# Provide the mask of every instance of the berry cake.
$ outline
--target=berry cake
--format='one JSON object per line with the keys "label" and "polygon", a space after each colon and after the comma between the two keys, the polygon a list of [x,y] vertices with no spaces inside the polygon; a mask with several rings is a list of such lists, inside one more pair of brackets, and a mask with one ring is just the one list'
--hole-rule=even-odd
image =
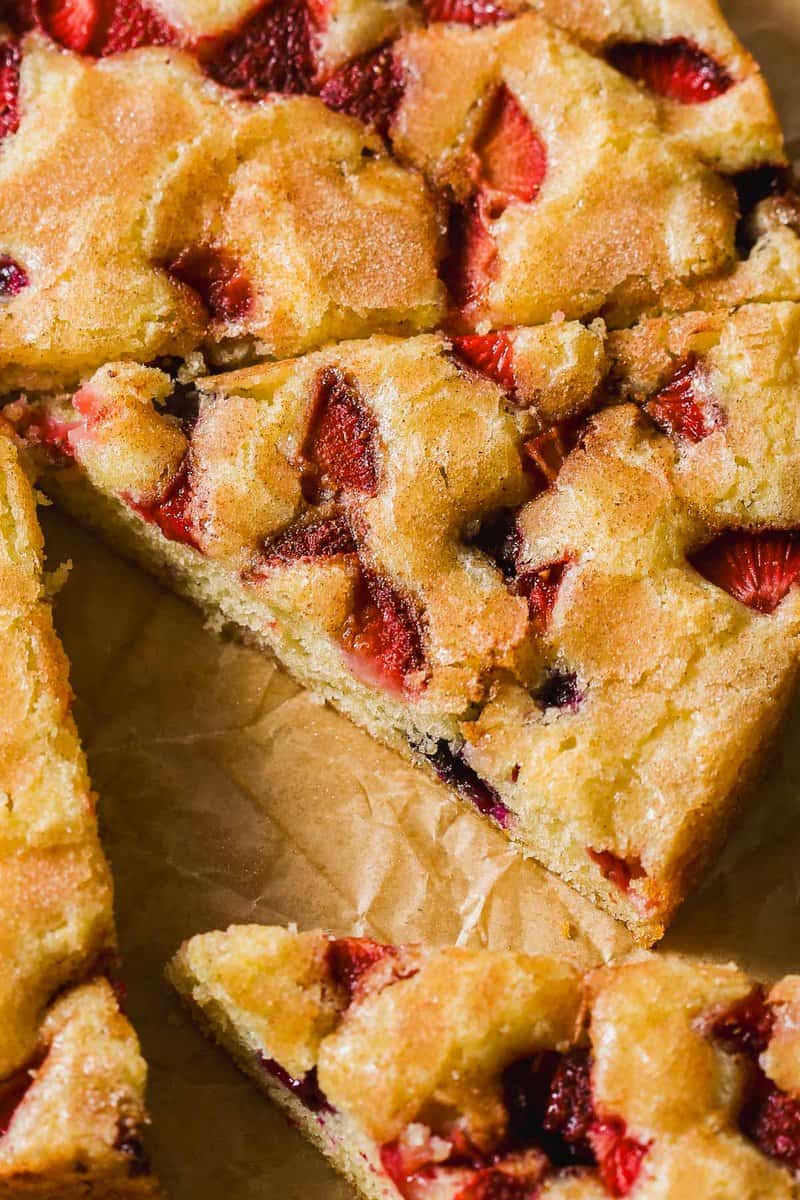
{"label": "berry cake", "polygon": [[0,1196],[91,1197],[151,1196],[156,1192],[138,1136],[144,1117],[145,1068],[132,1031],[104,974],[115,957],[111,882],[98,840],[94,802],[72,718],[67,667],[44,597],[41,569],[41,537],[35,518],[35,500],[7,426],[0,430],[0,827]]}
{"label": "berry cake", "polygon": [[158,369],[123,363],[101,369],[71,398],[19,400],[5,409],[42,461],[45,485],[63,506],[202,605],[218,624],[231,624],[276,654],[292,673],[386,743],[424,765],[505,830],[514,842],[626,922],[642,942],[653,942],[723,839],[742,791],[790,696],[800,645],[800,470],[796,438],[800,392],[800,305],[785,302],[648,320],[624,332],[567,322],[484,335],[381,337],[345,343],[293,360],[179,384]]}
{"label": "berry cake", "polygon": [[581,976],[557,959],[505,952],[382,945],[370,940],[244,925],[190,939],[173,959],[167,974],[196,1017],[368,1200],[593,1200],[629,1196],[646,1200],[795,1200],[800,1193],[800,976],[786,977],[768,992],[734,967],[649,954]]}
{"label": "berry cake", "polygon": [[[68,388],[111,360],[183,360],[188,370],[294,355],[334,340],[384,333],[412,334],[442,326],[458,332],[599,315],[622,326],[644,311],[705,306],[728,296],[765,300],[800,299],[799,213],[787,180],[782,134],[758,66],[731,33],[713,0],[614,0],[601,6],[582,0],[261,0],[5,0],[6,31],[0,38],[0,390]],[[756,229],[749,215],[766,200],[771,216]]]}

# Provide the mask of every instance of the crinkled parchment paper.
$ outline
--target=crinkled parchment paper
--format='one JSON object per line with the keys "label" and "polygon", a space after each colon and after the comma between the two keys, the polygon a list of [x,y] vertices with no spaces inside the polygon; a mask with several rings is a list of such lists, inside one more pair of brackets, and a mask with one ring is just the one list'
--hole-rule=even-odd
{"label": "crinkled parchment paper", "polygon": [[[183,1017],[162,978],[163,964],[186,936],[235,921],[289,922],[381,937],[552,950],[586,966],[630,947],[625,932],[544,871],[513,856],[502,836],[418,773],[288,681],[269,660],[205,631],[200,616],[49,509],[43,514],[51,565],[72,558],[74,567],[56,605],[56,620],[72,662],[77,716],[99,794],[105,843],[113,862],[130,1010],[150,1065],[153,1157],[173,1200],[345,1200],[349,1192],[243,1077]],[[777,749],[772,769],[751,804],[747,817],[706,886],[686,906],[664,945],[687,952],[731,958],[764,975],[800,968],[800,702]],[[795,153],[800,154],[800,0],[736,0],[729,11],[771,76]]]}

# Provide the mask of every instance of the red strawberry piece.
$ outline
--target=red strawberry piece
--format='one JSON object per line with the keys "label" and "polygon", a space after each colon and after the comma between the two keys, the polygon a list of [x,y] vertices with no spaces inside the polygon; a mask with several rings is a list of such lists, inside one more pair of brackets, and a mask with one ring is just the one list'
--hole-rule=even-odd
{"label": "red strawberry piece", "polygon": [[496,24],[509,19],[515,15],[514,11],[493,0],[423,0],[423,7],[426,19],[430,22],[445,22],[465,24],[474,27],[479,27]]}
{"label": "red strawberry piece", "polygon": [[508,1156],[497,1163],[478,1170],[471,1181],[456,1193],[454,1200],[534,1200],[539,1191],[539,1186],[547,1172],[549,1165],[545,1156],[534,1151],[523,1154]]}
{"label": "red strawberry piece", "polygon": [[446,287],[455,306],[462,310],[478,304],[497,270],[497,251],[495,242],[489,230],[481,201],[477,199],[466,205],[454,205],[450,211],[447,234],[447,250],[440,267],[440,276]]}
{"label": "red strawberry piece", "polygon": [[598,866],[603,877],[611,882],[624,893],[628,893],[632,881],[645,877],[646,873],[642,866],[639,858],[634,856],[625,858],[619,856],[608,850],[599,851],[592,848],[587,848],[588,855]]}
{"label": "red strawberry piece", "polygon": [[538,195],[547,173],[547,153],[545,145],[534,129],[530,119],[509,89],[503,84],[495,92],[489,104],[485,120],[474,147],[480,163],[479,188],[486,199],[489,217],[496,218],[514,201],[529,203]]}
{"label": "red strawberry piece", "polygon": [[29,285],[29,278],[25,269],[10,257],[0,257],[0,301],[13,299]]}
{"label": "red strawberry piece", "polygon": [[188,463],[185,459],[183,464],[176,475],[163,499],[153,504],[142,504],[128,500],[130,507],[146,520],[157,525],[165,537],[171,540],[199,548],[198,532],[194,524],[191,512],[192,484]]}
{"label": "red strawberry piece", "polygon": [[92,47],[103,18],[103,6],[100,0],[41,0],[36,6],[38,22],[45,31],[57,42],[66,48],[78,53],[88,53]]}
{"label": "red strawberry piece", "polygon": [[524,443],[524,464],[531,477],[533,485],[533,496],[539,495],[554,483],[567,457],[578,444],[583,428],[583,421],[575,418],[568,418],[554,424],[542,433]]}
{"label": "red strawberry piece", "polygon": [[396,591],[386,579],[374,572],[363,569],[354,611],[345,624],[342,639],[346,658],[354,674],[366,682],[399,693],[413,694],[424,685],[425,657],[419,619],[410,600]]}
{"label": "red strawberry piece", "polygon": [[8,40],[0,43],[0,139],[15,132],[19,124],[18,100],[20,65],[20,50],[16,41]]}
{"label": "red strawberry piece", "polygon": [[705,578],[754,611],[765,614],[773,613],[800,577],[800,533],[795,530],[763,530],[757,531],[733,530],[722,534],[689,559],[695,569]]}
{"label": "red strawberry piece", "polygon": [[35,1067],[30,1067],[19,1071],[0,1085],[0,1139],[6,1134],[16,1112],[33,1082],[35,1077]]}
{"label": "red strawberry piece", "polygon": [[630,1193],[640,1173],[642,1162],[649,1148],[627,1134],[625,1122],[616,1116],[594,1123],[589,1132],[589,1140],[597,1159],[600,1177],[607,1191],[614,1197],[625,1197]]}
{"label": "red strawberry piece", "polygon": [[237,323],[243,321],[252,309],[253,295],[250,283],[238,264],[224,250],[205,247],[184,249],[167,268],[169,274],[198,293],[213,319],[226,322]]}
{"label": "red strawberry piece", "polygon": [[[97,46],[97,53],[105,56],[145,46],[169,46],[181,44],[181,36],[161,14],[140,0],[111,0],[106,27]],[[85,4],[89,0],[80,0]]]}
{"label": "red strawberry piece", "polygon": [[663,432],[677,441],[699,442],[725,424],[725,415],[712,398],[704,394],[705,386],[696,356],[691,355],[678,369],[668,383],[643,406],[646,413]]}
{"label": "red strawberry piece", "polygon": [[524,572],[518,576],[515,590],[527,599],[531,623],[537,632],[542,633],[546,631],[558,594],[559,589],[571,559],[562,559],[532,571]]}
{"label": "red strawberry piece", "polygon": [[361,397],[354,382],[336,368],[326,368],[318,375],[311,423],[302,454],[306,466],[303,481],[304,494],[309,501],[316,502],[325,493],[354,492],[373,497],[377,492],[379,481],[379,455],[377,422]]}
{"label": "red strawberry piece", "polygon": [[309,94],[315,90],[316,69],[312,47],[313,31],[309,9],[304,0],[267,0],[230,36],[220,40],[205,63],[208,72],[218,83],[238,91],[246,98],[257,99],[268,93]]}
{"label": "red strawberry piece", "polygon": [[576,1161],[584,1162],[591,1161],[591,1153],[588,1140],[591,1127],[595,1119],[594,1105],[591,1083],[591,1062],[587,1051],[577,1049],[560,1056],[552,1078],[542,1122],[542,1127],[546,1133],[559,1139],[569,1148]]}
{"label": "red strawberry piece", "polygon": [[346,63],[330,76],[321,89],[319,94],[324,103],[333,110],[359,119],[387,139],[395,114],[403,98],[405,79],[402,64],[394,54],[390,45],[384,45]]}
{"label": "red strawberry piece", "polygon": [[472,803],[479,812],[490,817],[503,828],[507,828],[510,823],[510,811],[494,788],[479,776],[466,760],[462,750],[455,750],[444,740],[440,740],[433,752],[417,750],[430,764],[442,782],[455,790],[465,799]]}
{"label": "red strawberry piece", "polygon": [[496,383],[513,396],[515,388],[515,381],[513,357],[514,351],[508,332],[501,330],[486,334],[470,334],[452,338],[452,348],[456,358]]}
{"label": "red strawberry piece", "polygon": [[314,23],[318,29],[322,30],[326,28],[330,21],[336,1],[337,0],[307,0],[307,5]]}
{"label": "red strawberry piece", "polygon": [[608,56],[611,64],[624,74],[642,83],[659,96],[683,104],[699,104],[715,99],[729,90],[734,85],[734,78],[724,68],[689,39],[678,37],[658,43],[639,42],[621,43],[613,47]]}
{"label": "red strawberry piece", "polygon": [[334,981],[343,987],[351,1003],[362,992],[362,980],[376,964],[387,959],[396,959],[397,955],[396,949],[367,938],[342,938],[331,941],[328,948],[327,963]]}
{"label": "red strawberry piece", "polygon": [[263,577],[273,568],[289,565],[294,562],[326,559],[356,553],[357,547],[350,525],[344,513],[294,525],[263,544],[257,563],[248,574],[248,578],[255,579]]}
{"label": "red strawberry piece", "polygon": [[795,1170],[800,1169],[800,1099],[783,1092],[761,1072],[754,1091],[743,1111],[740,1120],[740,1128],[758,1147],[766,1155]]}
{"label": "red strawberry piece", "polygon": [[711,1026],[711,1034],[729,1049],[756,1058],[766,1049],[771,1037],[774,1023],[774,1014],[766,1002],[766,995],[763,986],[757,985],[744,997],[715,1017]]}

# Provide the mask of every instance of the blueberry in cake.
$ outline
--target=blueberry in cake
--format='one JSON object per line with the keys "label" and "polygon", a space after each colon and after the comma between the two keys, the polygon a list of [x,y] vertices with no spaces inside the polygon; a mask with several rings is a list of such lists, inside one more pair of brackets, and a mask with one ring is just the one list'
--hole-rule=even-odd
{"label": "blueberry in cake", "polygon": [[790,1200],[797,1196],[800,1165],[800,1058],[798,1052],[800,977],[789,976],[767,991],[735,967],[648,954],[580,976],[574,968],[554,958],[494,951],[383,945],[371,940],[259,926],[231,927],[227,932],[199,935],[184,944],[169,966],[168,976],[199,1021],[364,1196],[378,1200],[592,1200],[629,1196],[647,1200]]}
{"label": "blueberry in cake", "polygon": [[795,436],[800,388],[800,306],[787,302],[650,320],[606,337],[601,324],[562,323],[479,335],[365,339],[178,387],[162,371],[128,363],[104,367],[71,398],[19,401],[5,409],[45,464],[45,485],[63,506],[202,605],[217,622],[232,624],[275,653],[291,672],[385,742],[424,765],[507,831],[514,842],[621,918],[645,943],[655,940],[726,834],[740,794],[792,691],[800,633],[800,469]]}
{"label": "blueberry in cake", "polygon": [[67,667],[44,595],[41,560],[42,541],[35,515],[35,499],[7,425],[0,429],[0,896],[0,1196],[116,1198],[155,1195],[156,1191],[139,1136],[144,1120],[145,1063],[106,974],[115,957],[111,880],[98,840],[95,806],[70,709]]}

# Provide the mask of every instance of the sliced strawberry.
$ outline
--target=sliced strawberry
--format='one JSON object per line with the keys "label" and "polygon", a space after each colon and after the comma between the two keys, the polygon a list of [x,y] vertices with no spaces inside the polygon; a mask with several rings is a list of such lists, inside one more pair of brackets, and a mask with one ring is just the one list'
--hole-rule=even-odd
{"label": "sliced strawberry", "polygon": [[484,815],[490,817],[503,828],[508,828],[512,814],[495,789],[477,774],[464,757],[463,750],[455,750],[444,740],[439,740],[434,751],[415,748],[420,755],[426,759],[443,783],[452,788]]}
{"label": "sliced strawberry", "polygon": [[[346,992],[350,1003],[400,980],[416,974],[417,968],[403,963],[396,947],[382,944],[368,938],[342,938],[330,941],[327,958],[327,964],[332,977]],[[386,969],[379,972],[377,979],[372,969],[380,963],[384,963]]]}
{"label": "sliced strawberry", "polygon": [[531,623],[536,632],[542,633],[546,631],[558,594],[562,582],[571,560],[566,558],[518,575],[515,590],[527,599]]}
{"label": "sliced strawberry", "polygon": [[363,570],[354,611],[345,624],[342,639],[346,659],[353,673],[366,682],[393,692],[413,695],[424,686],[425,657],[419,619],[411,601],[394,589],[385,578],[372,571]]}
{"label": "sliced strawberry", "polygon": [[541,494],[554,483],[566,459],[579,443],[584,424],[582,419],[568,418],[554,424],[542,433],[524,443],[524,464],[532,479],[534,496]]}
{"label": "sliced strawberry", "polygon": [[318,29],[323,30],[327,27],[331,19],[337,0],[307,0],[307,5],[314,23]]}
{"label": "sliced strawberry", "polygon": [[726,1048],[732,1051],[745,1054],[755,1059],[766,1049],[772,1035],[774,1023],[774,1013],[767,1004],[765,990],[762,985],[757,985],[744,997],[736,1002],[714,1018],[710,1031],[713,1037],[721,1041]]}
{"label": "sliced strawberry", "polygon": [[507,1155],[494,1164],[478,1169],[471,1180],[455,1194],[454,1200],[533,1200],[539,1191],[539,1186],[550,1168],[545,1155],[532,1150],[524,1153]]}
{"label": "sliced strawberry", "polygon": [[547,153],[545,145],[534,129],[530,119],[509,89],[504,84],[497,88],[488,106],[485,119],[474,148],[480,162],[479,187],[486,198],[490,217],[496,218],[514,201],[529,203],[538,195],[547,173]]}
{"label": "sliced strawberry", "polygon": [[692,565],[705,578],[754,611],[765,614],[773,613],[800,577],[800,532],[796,530],[764,530],[756,531],[734,530],[723,533],[690,558]]}
{"label": "sliced strawberry", "polygon": [[507,331],[500,330],[486,334],[470,334],[452,338],[451,342],[453,351],[457,359],[495,382],[512,396],[515,389],[515,381],[513,357],[513,345]]}
{"label": "sliced strawberry", "polygon": [[168,46],[179,45],[182,39],[180,35],[159,12],[139,0],[112,0],[108,22],[97,49],[98,53],[104,56],[146,46]]}
{"label": "sliced strawberry", "polygon": [[668,383],[643,406],[645,412],[663,432],[678,442],[698,443],[725,424],[725,415],[722,410],[707,393],[704,383],[702,369],[695,354],[691,356],[679,367]]}
{"label": "sliced strawberry", "polygon": [[592,1161],[589,1139],[589,1133],[595,1118],[591,1081],[591,1062],[588,1051],[577,1049],[559,1056],[551,1081],[542,1123],[543,1131],[565,1142],[574,1161],[586,1163]]}
{"label": "sliced strawberry", "polygon": [[296,524],[264,543],[257,563],[249,573],[249,578],[260,578],[276,567],[286,566],[294,562],[327,559],[355,553],[358,549],[350,525],[344,513],[301,524]]}
{"label": "sliced strawberry", "polygon": [[322,495],[354,492],[373,497],[377,492],[379,483],[379,452],[377,423],[372,413],[363,400],[354,382],[336,368],[325,368],[316,380],[316,394],[310,428],[301,454],[306,465],[303,481],[304,495],[312,502],[317,502]]}
{"label": "sliced strawberry", "polygon": [[39,22],[46,32],[57,42],[66,48],[78,53],[88,53],[100,28],[104,10],[101,0],[41,0],[36,9]]}
{"label": "sliced strawberry", "polygon": [[395,114],[403,98],[405,79],[402,63],[394,54],[390,45],[384,45],[346,63],[330,76],[319,93],[321,99],[331,109],[359,119],[383,136],[388,138]]}
{"label": "sliced strawberry", "polygon": [[446,287],[455,306],[463,310],[480,303],[487,288],[497,271],[497,247],[489,230],[480,198],[467,205],[455,205],[451,208],[447,233],[447,252],[440,266],[440,276]]}
{"label": "sliced strawberry", "polygon": [[35,1067],[29,1067],[19,1071],[5,1081],[0,1084],[0,1139],[6,1134],[16,1112],[33,1082],[35,1077]]}
{"label": "sliced strawberry", "polygon": [[639,858],[634,856],[623,858],[608,850],[596,850],[587,846],[587,852],[589,856],[599,867],[603,877],[611,882],[624,893],[628,893],[632,881],[645,877],[646,873]]}
{"label": "sliced strawberry", "polygon": [[188,464],[185,459],[183,464],[171,484],[164,498],[154,504],[142,504],[128,500],[129,506],[148,522],[154,523],[169,540],[200,548],[198,533],[191,514],[192,482]]}
{"label": "sliced strawberry", "polygon": [[20,51],[18,43],[12,39],[0,43],[0,139],[10,134],[15,133],[19,125],[18,99],[20,68]]}
{"label": "sliced strawberry", "polygon": [[243,321],[251,311],[253,303],[253,292],[249,281],[238,264],[225,250],[206,247],[184,249],[167,267],[168,273],[176,279],[198,293],[213,319],[226,322],[237,323]]}
{"label": "sliced strawberry", "polygon": [[650,1146],[641,1143],[629,1135],[624,1121],[617,1117],[594,1122],[589,1132],[589,1140],[597,1159],[600,1177],[607,1191],[614,1197],[626,1197],[631,1191],[639,1175],[644,1158]]}
{"label": "sliced strawberry", "polygon": [[29,278],[25,269],[10,257],[0,257],[0,301],[9,300],[16,296],[29,285]]}
{"label": "sliced strawberry", "polygon": [[474,27],[493,25],[512,18],[515,14],[513,10],[494,0],[423,0],[423,9],[428,22],[445,22],[465,24]]}
{"label": "sliced strawberry", "polygon": [[309,94],[315,90],[316,69],[313,52],[313,30],[309,9],[304,0],[265,0],[264,4],[253,14],[230,37],[220,40],[205,63],[206,70],[218,83],[238,91],[246,98],[257,99],[268,93]]}
{"label": "sliced strawberry", "polygon": [[735,81],[728,71],[689,39],[678,37],[658,43],[638,42],[620,43],[612,48],[608,56],[611,64],[624,74],[644,84],[659,96],[687,105],[704,103],[719,97],[730,89]]}

